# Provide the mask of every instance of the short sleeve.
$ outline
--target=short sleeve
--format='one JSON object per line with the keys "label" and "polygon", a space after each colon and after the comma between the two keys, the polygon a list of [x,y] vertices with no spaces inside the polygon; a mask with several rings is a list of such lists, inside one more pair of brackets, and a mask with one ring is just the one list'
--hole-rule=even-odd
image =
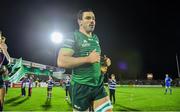
{"label": "short sleeve", "polygon": [[74,52],[75,48],[75,41],[74,34],[73,33],[69,33],[65,35],[64,43],[62,48],[68,48],[73,50]]}

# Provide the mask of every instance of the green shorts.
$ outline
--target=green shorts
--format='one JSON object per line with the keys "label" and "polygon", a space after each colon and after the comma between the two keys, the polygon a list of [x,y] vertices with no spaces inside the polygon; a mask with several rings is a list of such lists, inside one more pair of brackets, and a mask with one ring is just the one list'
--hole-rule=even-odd
{"label": "green shorts", "polygon": [[91,105],[93,101],[103,98],[107,96],[107,92],[105,90],[103,82],[100,86],[97,86],[97,87],[85,85],[76,83],[73,84],[71,84],[70,89],[71,100],[73,108],[79,111],[84,111],[88,109]]}

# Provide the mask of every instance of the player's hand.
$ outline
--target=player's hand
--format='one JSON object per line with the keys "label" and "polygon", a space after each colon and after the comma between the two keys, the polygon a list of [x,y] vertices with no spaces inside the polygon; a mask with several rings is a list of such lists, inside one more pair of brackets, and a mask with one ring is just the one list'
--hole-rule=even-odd
{"label": "player's hand", "polygon": [[93,50],[89,55],[88,57],[88,61],[89,63],[93,63],[100,62],[100,54],[95,51],[97,50]]}
{"label": "player's hand", "polygon": [[7,45],[4,43],[0,43],[0,49],[5,50],[7,50]]}

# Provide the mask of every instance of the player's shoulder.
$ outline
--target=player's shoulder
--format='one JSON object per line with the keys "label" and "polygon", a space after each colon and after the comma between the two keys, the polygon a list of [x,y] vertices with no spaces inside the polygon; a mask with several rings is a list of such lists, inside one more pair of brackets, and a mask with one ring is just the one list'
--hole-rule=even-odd
{"label": "player's shoulder", "polygon": [[93,32],[93,37],[99,40],[98,35],[94,33]]}
{"label": "player's shoulder", "polygon": [[74,37],[74,32],[69,32],[65,34],[64,35],[65,39],[73,39]]}
{"label": "player's shoulder", "polygon": [[75,44],[74,33],[72,32],[68,32],[70,33],[67,33],[63,35],[64,37],[63,47],[61,48],[73,48],[74,44]]}

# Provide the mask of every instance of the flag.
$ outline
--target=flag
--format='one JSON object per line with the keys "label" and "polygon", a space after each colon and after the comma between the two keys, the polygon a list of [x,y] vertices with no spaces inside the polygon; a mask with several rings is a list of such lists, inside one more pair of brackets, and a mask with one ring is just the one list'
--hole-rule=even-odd
{"label": "flag", "polygon": [[26,75],[26,70],[25,72],[24,66],[22,66],[14,73],[16,74],[13,74],[10,78],[9,76],[9,81],[15,83],[19,81],[20,81],[20,79]]}
{"label": "flag", "polygon": [[15,64],[12,68],[11,74],[13,74],[13,75],[9,77],[9,81],[15,83],[19,81],[20,81],[20,80],[26,73],[26,72],[23,65],[22,64],[22,58],[21,58],[17,60]]}
{"label": "flag", "polygon": [[12,72],[11,70],[12,73],[15,72],[16,69],[21,67],[22,65],[22,58],[21,58],[17,60],[16,61],[16,62],[14,66],[12,68]]}

